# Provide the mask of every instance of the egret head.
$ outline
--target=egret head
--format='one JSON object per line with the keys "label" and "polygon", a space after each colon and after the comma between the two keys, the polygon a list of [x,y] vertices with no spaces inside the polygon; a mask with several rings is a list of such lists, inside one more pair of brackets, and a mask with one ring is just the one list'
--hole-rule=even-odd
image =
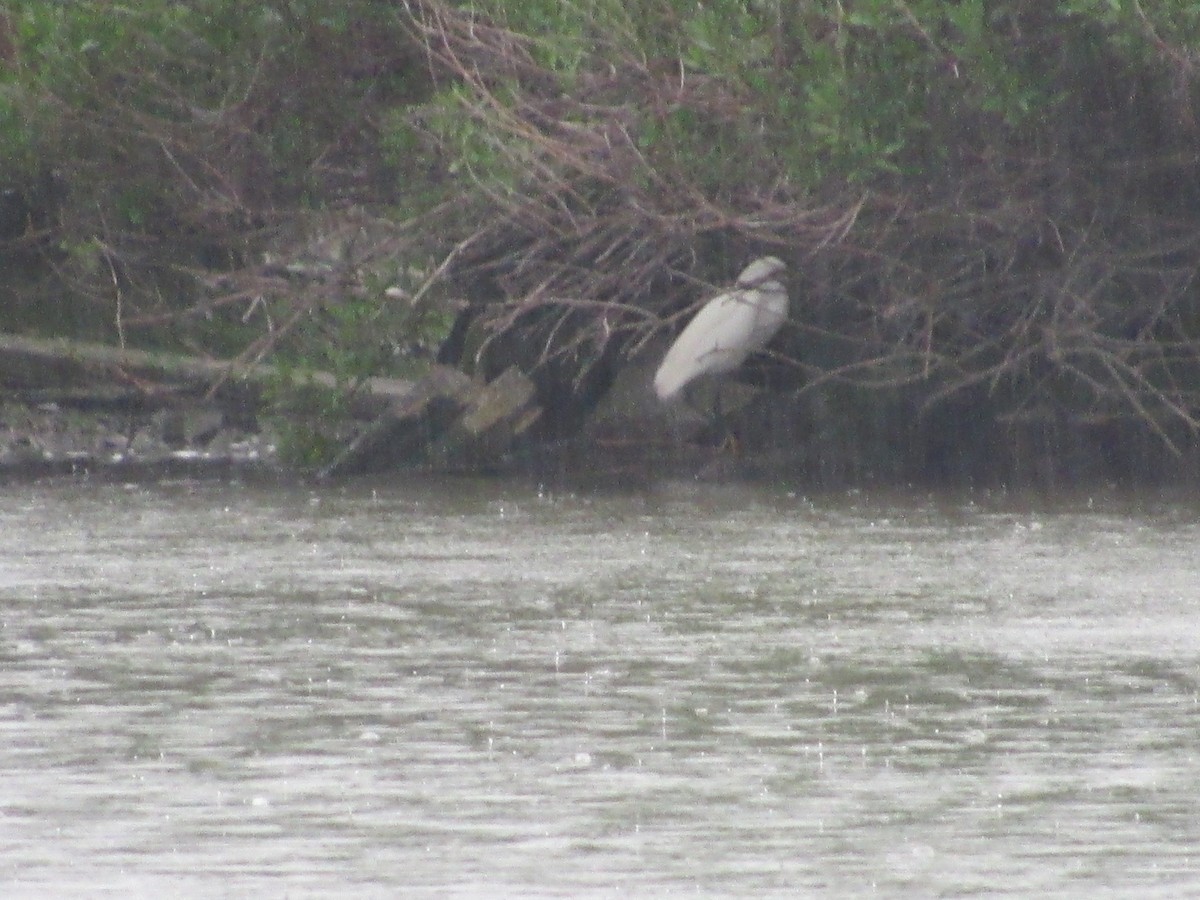
{"label": "egret head", "polygon": [[766,256],[758,259],[751,263],[741,272],[736,283],[738,288],[750,288],[757,287],[772,279],[786,268],[785,262],[773,256]]}

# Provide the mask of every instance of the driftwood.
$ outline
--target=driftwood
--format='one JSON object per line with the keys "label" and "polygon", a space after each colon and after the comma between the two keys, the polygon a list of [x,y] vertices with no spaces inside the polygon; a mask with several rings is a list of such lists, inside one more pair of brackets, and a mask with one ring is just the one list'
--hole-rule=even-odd
{"label": "driftwood", "polygon": [[324,478],[397,467],[433,463],[449,468],[490,468],[497,464],[512,442],[536,421],[541,412],[534,402],[534,385],[520,370],[510,368],[491,382],[484,385],[453,369],[436,365],[404,398],[389,407],[320,472]]}

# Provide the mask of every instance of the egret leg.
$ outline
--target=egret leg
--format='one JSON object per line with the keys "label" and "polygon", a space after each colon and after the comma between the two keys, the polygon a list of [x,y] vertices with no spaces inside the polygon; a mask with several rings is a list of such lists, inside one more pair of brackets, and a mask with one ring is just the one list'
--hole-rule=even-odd
{"label": "egret leg", "polygon": [[722,402],[723,392],[719,384],[715,392],[713,408],[714,414],[713,424],[718,433],[723,433],[723,437],[717,447],[717,454],[728,454],[734,457],[740,456],[741,447],[738,435],[727,423]]}
{"label": "egret leg", "polygon": [[682,398],[685,406],[702,423],[692,440],[695,443],[713,446],[718,454],[731,453],[736,456],[740,450],[740,443],[737,436],[729,425],[726,410],[727,404],[724,400],[724,392],[720,381],[712,381],[705,384],[685,389]]}

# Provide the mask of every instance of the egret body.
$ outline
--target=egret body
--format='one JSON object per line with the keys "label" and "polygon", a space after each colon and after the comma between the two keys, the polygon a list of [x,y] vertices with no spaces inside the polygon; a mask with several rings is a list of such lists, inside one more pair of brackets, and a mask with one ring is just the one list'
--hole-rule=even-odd
{"label": "egret body", "polygon": [[690,382],[702,375],[726,373],[739,367],[750,354],[763,349],[779,330],[787,317],[788,301],[786,291],[778,277],[787,266],[777,257],[769,256],[754,260],[740,275],[733,290],[716,296],[699,311],[671,346],[657,371],[654,382],[656,392],[661,401],[673,398]]}

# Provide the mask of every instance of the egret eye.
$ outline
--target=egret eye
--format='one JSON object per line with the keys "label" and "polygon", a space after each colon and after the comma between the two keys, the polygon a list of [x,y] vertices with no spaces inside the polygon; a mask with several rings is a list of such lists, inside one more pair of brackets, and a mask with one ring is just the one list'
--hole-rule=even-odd
{"label": "egret eye", "polygon": [[740,274],[734,288],[713,298],[692,319],[667,352],[655,376],[654,383],[657,396],[664,401],[677,396],[686,385],[701,375],[726,373],[739,367],[749,354],[762,350],[781,328],[787,317],[788,301],[786,291],[778,277],[787,266],[778,258],[769,256],[754,261]]}

